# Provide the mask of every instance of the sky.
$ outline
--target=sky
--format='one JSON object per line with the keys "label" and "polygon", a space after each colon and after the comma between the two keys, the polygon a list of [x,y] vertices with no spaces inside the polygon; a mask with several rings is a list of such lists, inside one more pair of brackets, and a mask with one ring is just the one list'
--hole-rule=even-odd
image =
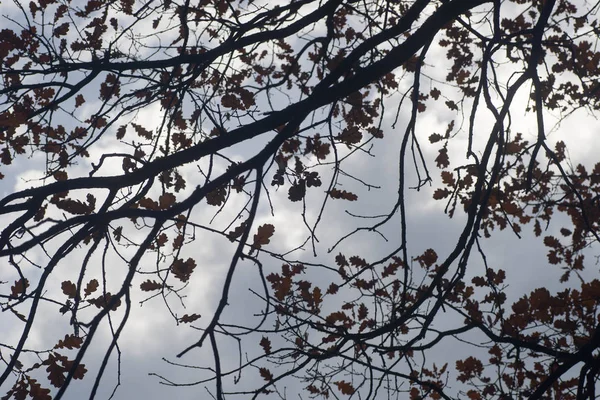
{"label": "sky", "polygon": [[[218,235],[198,230],[195,241],[184,248],[181,258],[194,257],[198,265],[185,292],[184,304],[173,297],[167,301],[177,315],[197,313],[203,316],[192,324],[177,324],[160,297],[140,304],[147,296],[136,290],[128,323],[119,340],[120,370],[114,355],[102,381],[97,399],[109,399],[116,383],[121,382],[114,398],[178,399],[209,398],[213,383],[186,386],[202,379],[207,373],[197,367],[211,365],[212,354],[208,348],[194,349],[178,360],[175,355],[197,340],[216,308],[230,258],[236,246]],[[369,220],[350,217],[348,213],[367,215],[386,213],[396,202],[398,175],[398,152],[410,110],[402,108],[396,127],[392,126],[400,96],[396,94],[387,100],[387,113],[383,121],[384,139],[373,141],[372,156],[358,152],[346,164],[346,172],[381,188],[368,191],[357,181],[342,179],[344,190],[359,193],[359,202],[331,201],[316,233],[319,240],[316,246],[318,256],[313,256],[310,244],[290,254],[288,258],[333,265],[336,254],[359,255],[369,261],[377,260],[398,246],[400,227],[398,218],[394,218],[381,229],[382,236],[366,231],[350,237],[333,250],[329,251],[339,238],[360,226],[368,226]],[[454,247],[464,222],[464,215],[459,211],[452,220],[443,211],[445,204],[431,198],[441,180],[434,161],[439,145],[431,145],[427,139],[432,132],[444,133],[451,113],[443,104],[428,104],[428,108],[419,118],[418,133],[434,184],[407,192],[409,254],[414,257],[433,247],[442,260]],[[527,226],[520,240],[510,231],[495,232],[491,239],[481,240],[489,266],[507,270],[509,302],[538,287],[559,290],[558,279],[560,271],[547,265],[546,248]],[[261,202],[254,226],[269,223],[275,225],[275,233],[266,249],[276,253],[284,253],[302,244],[308,233],[301,218],[302,204],[287,201],[287,186],[278,190],[268,188],[275,208],[272,215],[267,202]],[[236,324],[256,322],[262,303],[251,291],[261,292],[256,265],[243,260],[236,271],[224,320]],[[572,162],[593,165],[597,160],[598,149],[594,142],[598,124],[595,118],[580,112],[549,134],[549,144],[561,139],[567,143]],[[51,346],[67,332],[68,315],[58,316],[56,304],[44,304],[38,313],[33,330],[27,339],[30,347]],[[42,183],[33,179],[43,174],[45,160],[40,154],[18,160],[3,171],[7,178],[0,185],[3,196]],[[85,361],[89,374],[84,381],[74,381],[63,399],[81,399],[87,396],[104,349],[110,341],[111,333],[107,325],[103,324]],[[219,228],[229,223],[246,202],[240,197],[233,197],[222,212],[203,204],[196,209],[198,219]],[[83,251],[75,251],[64,259],[50,278],[47,296],[59,298],[61,281],[75,277]],[[456,341],[442,342],[438,355],[427,361],[452,364],[456,359],[464,357],[468,348]],[[15,343],[20,333],[15,316],[3,312],[0,316],[0,334],[7,343]],[[224,365],[235,366],[238,361],[237,342],[220,338],[221,355]],[[535,124],[530,115],[516,115],[514,123],[530,142],[536,138]],[[459,131],[449,147],[452,161],[464,158],[467,137],[464,132]],[[242,160],[264,144],[264,138],[233,149],[227,154],[236,160]],[[99,141],[92,151],[90,163],[106,152],[115,151],[120,144],[109,138]],[[149,127],[157,125],[161,119],[158,105],[141,111],[137,118]],[[257,372],[248,369],[237,386],[232,376],[224,378],[228,387],[243,388],[259,379]],[[107,263],[111,279],[118,282],[125,272],[123,263],[113,254]],[[312,204],[320,204],[326,193],[322,189],[309,193],[307,218],[313,222],[317,216]],[[259,336],[254,335],[244,342],[244,358],[260,353]],[[476,146],[484,143],[490,128],[488,115],[481,115],[478,123],[482,133],[476,137]],[[480,275],[484,272],[483,262],[473,253],[468,274]],[[297,398],[303,383],[288,379],[286,383],[289,398]],[[4,287],[9,287],[17,276],[13,270],[0,266]],[[309,268],[306,275],[316,282],[330,282],[321,269]],[[282,263],[263,254],[261,258],[267,271],[277,271]],[[86,176],[91,164],[82,163],[69,170],[71,176]],[[194,164],[183,172],[189,183],[202,178]],[[445,50],[433,48],[428,58],[433,68],[436,60],[445,57]],[[408,159],[406,174],[408,188],[418,182]],[[110,164],[102,169],[102,174],[121,173],[120,164]],[[33,261],[44,265],[46,258],[40,251],[29,253]],[[440,316],[439,324],[453,324],[454,315]],[[11,3],[2,2],[0,14],[11,14]],[[100,259],[93,259],[91,270],[100,273],[102,264]],[[522,96],[515,103],[514,109],[524,109],[527,99]],[[68,232],[49,245],[48,250],[56,249]],[[554,221],[547,230],[548,234],[554,233],[562,226]],[[168,362],[191,364],[194,368],[175,367]],[[153,267],[152,254],[144,258],[150,271]],[[14,216],[8,215],[0,218],[0,225],[8,223]],[[145,280],[143,275],[134,279],[134,287]],[[167,381],[187,385],[179,387],[166,386]],[[597,274],[597,266],[592,265],[586,273]],[[41,270],[30,269],[28,273],[38,277]],[[24,360],[35,361],[35,355],[27,354]],[[0,388],[0,394],[9,390],[6,384]],[[590,256],[596,255],[598,250],[591,248]],[[183,194],[190,193],[193,188],[189,186]],[[406,88],[411,82],[400,82]],[[93,108],[95,103],[91,102],[85,106]]]}

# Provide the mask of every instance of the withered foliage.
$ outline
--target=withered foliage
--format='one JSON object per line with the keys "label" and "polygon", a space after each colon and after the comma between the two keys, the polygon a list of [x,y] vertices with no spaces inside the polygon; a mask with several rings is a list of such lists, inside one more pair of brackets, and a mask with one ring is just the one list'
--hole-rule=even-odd
{"label": "withered foliage", "polygon": [[[178,329],[198,328],[195,343],[163,337],[200,376],[196,382],[217,398],[595,399],[600,372],[600,278],[587,250],[598,241],[600,218],[600,163],[572,163],[562,134],[577,135],[577,118],[600,110],[599,2],[578,0],[315,0],[272,1],[242,0],[157,1],[119,0],[18,0],[3,3],[0,36],[0,175],[4,196],[0,201],[0,299],[3,329],[0,385],[8,391],[2,399],[61,399],[75,379],[88,380],[89,399],[96,397],[103,373],[120,359],[120,339],[135,304],[151,302],[169,314]],[[546,266],[556,285],[509,294],[510,282],[520,282],[520,267],[489,264],[481,243],[501,230],[537,238],[547,249]],[[412,188],[461,225],[449,251],[436,242],[413,244],[409,221],[413,203],[406,201]],[[201,291],[210,271],[205,255],[216,242],[225,268],[216,279],[223,288],[207,309],[187,300]],[[345,243],[363,234],[380,235],[392,225],[394,251],[364,254]],[[261,310],[231,310],[235,276],[255,276],[249,295]],[[347,206],[343,227],[353,223],[357,230],[332,238],[335,229],[321,222]],[[393,198],[388,209],[371,209],[368,192],[377,189]],[[25,182],[26,190],[12,190],[23,170],[37,170],[39,180]],[[299,248],[282,250],[293,230],[307,233]],[[469,351],[458,359],[443,360],[444,350],[458,344]],[[55,332],[46,332],[47,348],[30,338],[50,321]],[[302,225],[277,219],[283,207],[297,212]],[[380,149],[399,143],[393,166]],[[200,347],[209,347],[214,357],[201,361],[194,355]],[[382,171],[377,178],[356,173],[358,163],[368,171]],[[314,261],[320,242],[332,247]],[[160,376],[164,385],[190,384]],[[100,332],[112,333],[107,346]],[[184,368],[178,359],[170,367]]]}

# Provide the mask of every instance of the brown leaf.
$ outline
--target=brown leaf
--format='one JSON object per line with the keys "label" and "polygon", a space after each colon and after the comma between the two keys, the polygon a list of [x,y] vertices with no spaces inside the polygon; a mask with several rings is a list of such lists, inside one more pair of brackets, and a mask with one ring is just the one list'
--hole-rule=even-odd
{"label": "brown leaf", "polygon": [[11,286],[11,293],[10,297],[14,299],[15,299],[25,294],[26,292],[27,287],[29,287],[29,283],[27,279],[26,278],[22,278],[18,280],[17,280],[13,286]]}
{"label": "brown leaf", "polygon": [[364,303],[361,303],[359,307],[357,315],[359,320],[362,320],[366,318],[368,314],[368,309],[365,305]]}
{"label": "brown leaf", "polygon": [[433,249],[428,249],[420,256],[415,258],[423,268],[428,268],[430,267],[437,261],[438,257],[436,253]]}
{"label": "brown leaf", "polygon": [[196,266],[195,260],[189,257],[185,262],[181,259],[176,259],[173,263],[170,268],[172,272],[176,278],[183,282],[187,282]]}
{"label": "brown leaf", "polygon": [[[107,291],[106,295],[102,295],[94,299],[87,300],[89,303],[94,305],[98,308],[107,308],[111,303],[113,297],[111,293]],[[121,300],[119,299],[111,306],[111,310],[114,311],[121,305]]]}
{"label": "brown leaf", "polygon": [[572,233],[572,231],[568,229],[563,227],[563,228],[560,229],[560,233],[564,236],[570,236]]}
{"label": "brown leaf", "polygon": [[[87,370],[85,367],[85,364],[79,364],[75,369],[75,371],[73,375],[73,379],[77,379],[79,380],[83,379]],[[71,368],[69,365],[69,369]]]}
{"label": "brown leaf", "polygon": [[116,241],[118,242],[121,240],[122,236],[122,231],[123,227],[121,225],[113,230],[113,234]]}
{"label": "brown leaf", "polygon": [[462,382],[466,382],[473,377],[481,375],[483,371],[483,364],[477,359],[471,356],[464,360],[460,360],[456,361],[456,370],[460,372],[460,374],[457,379]]}
{"label": "brown leaf", "polygon": [[59,340],[59,341],[54,347],[54,349],[64,349],[62,348],[73,349],[80,348],[82,343],[83,343],[83,338],[73,335],[71,335],[67,334],[63,340]]}
{"label": "brown leaf", "polygon": [[178,230],[182,230],[186,224],[187,218],[185,215],[181,214],[174,219],[176,220],[175,224]]}
{"label": "brown leaf", "polygon": [[384,137],[384,134],[382,130],[374,126],[372,127],[367,128],[367,131],[374,137],[380,139]]}
{"label": "brown leaf", "polygon": [[312,138],[307,138],[304,154],[308,154],[311,153],[321,160],[325,159],[330,152],[330,144],[321,142],[319,133]]}
{"label": "brown leaf", "polygon": [[194,314],[188,315],[189,314],[184,314],[179,320],[180,322],[185,323],[190,323],[202,317],[198,314]]}
{"label": "brown leaf", "polygon": [[305,197],[306,191],[306,187],[304,179],[300,179],[300,180],[292,185],[288,190],[288,198],[293,202],[300,201]]}
{"label": "brown leaf", "polygon": [[278,274],[272,273],[267,276],[267,280],[270,282],[272,287],[274,291],[275,298],[280,301],[283,301],[287,295],[291,292],[292,282],[291,277],[282,277]]}
{"label": "brown leaf", "polygon": [[435,200],[439,200],[443,199],[447,197],[451,194],[451,191],[449,189],[445,188],[441,189],[436,189],[436,190],[433,195],[433,197]]}
{"label": "brown leaf", "polygon": [[[29,391],[29,395],[31,396],[33,400],[52,400],[52,396],[50,394],[50,389],[44,388],[34,379],[28,378],[29,387],[30,387]],[[15,392],[15,399],[19,400],[24,399],[27,394],[25,389],[25,391],[19,395]]]}
{"label": "brown leaf", "polygon": [[77,293],[77,288],[75,284],[70,281],[67,280],[62,282],[61,286],[63,293],[69,297],[70,298],[75,298]]}
{"label": "brown leaf", "polygon": [[125,14],[130,15],[134,14],[133,13],[133,8],[135,4],[135,0],[120,0],[121,7]]}
{"label": "brown leaf", "polygon": [[77,108],[84,104],[85,102],[85,100],[82,94],[78,94],[75,99],[75,107]]}
{"label": "brown leaf", "polygon": [[53,32],[53,36],[57,38],[58,38],[67,34],[69,30],[70,24],[67,22],[64,23],[56,27]]}
{"label": "brown leaf", "polygon": [[183,245],[184,241],[184,236],[181,234],[177,235],[173,241],[173,249],[176,250],[180,249]]}
{"label": "brown leaf", "polygon": [[[104,82],[100,86],[100,98],[104,100],[108,100],[114,96],[119,96],[121,87],[120,82],[117,76],[113,74],[107,74]],[[138,134],[142,135],[138,130]],[[135,127],[136,124],[131,124]]]}
{"label": "brown leaf", "polygon": [[421,400],[422,398],[420,390],[416,387],[412,387],[409,393],[410,393],[410,400]]}
{"label": "brown leaf", "polygon": [[352,127],[347,127],[343,129],[343,131],[335,138],[350,147],[351,144],[357,144],[361,142],[362,138],[362,134],[357,126],[350,126]]}
{"label": "brown leaf", "polygon": [[182,190],[186,188],[186,181],[176,170],[175,175],[175,181],[174,188],[176,192],[180,192]]}
{"label": "brown leaf", "polygon": [[349,320],[348,316],[342,311],[335,311],[337,312],[333,312],[326,317],[326,323],[333,325],[337,322],[341,322]]}
{"label": "brown leaf", "polygon": [[534,228],[534,232],[536,237],[538,237],[541,235],[542,231],[540,222],[537,218],[535,221]]}
{"label": "brown leaf", "polygon": [[254,241],[252,246],[252,250],[259,250],[262,246],[270,243],[270,238],[274,233],[275,229],[272,224],[265,224],[258,227],[257,233],[254,236]]}
{"label": "brown leaf", "polygon": [[12,162],[12,156],[8,148],[3,148],[1,153],[0,156],[0,160],[3,164],[8,165],[10,165]]}
{"label": "brown leaf", "polygon": [[152,136],[152,132],[146,129],[140,125],[135,123],[130,124],[133,126],[137,134],[142,137],[146,139],[151,140],[153,135]]}
{"label": "brown leaf", "polygon": [[264,336],[263,336],[259,343],[262,348],[267,355],[271,353],[271,344],[268,338]]}
{"label": "brown leaf", "polygon": [[60,355],[54,355],[56,354],[51,352],[46,362],[48,363],[46,370],[48,373],[48,379],[53,386],[58,388],[62,386],[65,380],[64,373],[66,372],[64,367],[59,364],[59,360],[56,357]]}
{"label": "brown leaf", "polygon": [[34,217],[34,221],[37,222],[41,221],[45,216],[46,211],[47,209],[47,205],[43,205],[45,206],[40,207],[36,213]]}
{"label": "brown leaf", "polygon": [[246,221],[244,221],[232,231],[228,232],[227,236],[230,241],[233,242],[239,237],[242,235],[246,226]]}
{"label": "brown leaf", "polygon": [[95,279],[91,279],[87,284],[84,290],[84,296],[86,297],[93,293],[97,290],[99,286],[99,282]]}
{"label": "brown leaf", "polygon": [[397,270],[400,266],[400,262],[391,262],[388,266],[384,267],[382,274],[382,278],[395,275],[395,274]]}
{"label": "brown leaf", "polygon": [[146,280],[145,282],[141,283],[140,288],[143,291],[149,291],[158,290],[162,289],[163,285],[164,284],[151,280]]}
{"label": "brown leaf", "polygon": [[139,205],[144,208],[151,210],[156,210],[156,211],[160,209],[159,204],[155,201],[149,198],[145,198],[139,201]]}
{"label": "brown leaf", "polygon": [[77,215],[88,215],[93,212],[93,208],[88,204],[82,202],[78,200],[68,199],[61,199],[63,200],[58,200],[54,203],[58,208],[68,212],[69,213]]}
{"label": "brown leaf", "polygon": [[160,209],[165,210],[171,207],[176,202],[176,198],[173,194],[166,192],[168,193],[165,193],[159,197],[159,205]]}
{"label": "brown leaf", "polygon": [[322,183],[319,177],[318,172],[305,172],[306,184],[307,187],[319,187],[323,184]]}
{"label": "brown leaf", "polygon": [[347,266],[349,265],[345,256],[344,255],[340,253],[335,258],[336,264],[341,267]]}
{"label": "brown leaf", "polygon": [[446,146],[443,147],[443,148],[439,150],[439,153],[435,160],[436,164],[437,164],[438,168],[446,168],[450,165],[448,153]]}
{"label": "brown leaf", "polygon": [[335,294],[337,293],[339,288],[337,284],[331,283],[328,288],[326,294]]}
{"label": "brown leaf", "polygon": [[55,173],[54,171],[53,177],[58,181],[64,181],[68,179],[68,175],[66,171],[56,171]]}
{"label": "brown leaf", "polygon": [[227,194],[227,190],[224,186],[220,186],[206,195],[206,200],[209,205],[220,206],[225,202]]}
{"label": "brown leaf", "polygon": [[330,190],[329,193],[330,197],[334,199],[341,199],[351,201],[356,201],[358,197],[354,193],[348,192],[344,190],[340,190],[333,188],[335,189]]}
{"label": "brown leaf", "polygon": [[126,125],[122,125],[117,129],[116,136],[118,140],[120,140],[124,138],[126,131],[127,126]]}
{"label": "brown leaf", "polygon": [[458,111],[458,106],[454,101],[450,100],[449,100],[445,102],[445,103],[450,110]]}
{"label": "brown leaf", "polygon": [[562,246],[559,240],[552,236],[546,236],[543,241],[546,246],[549,247],[554,248],[558,248],[562,247]]}
{"label": "brown leaf", "polygon": [[320,390],[316,387],[314,385],[310,385],[304,388],[312,394],[321,394],[321,390]]}
{"label": "brown leaf", "polygon": [[225,107],[235,109],[242,109],[242,104],[238,98],[233,93],[229,92],[224,95],[221,99],[221,104]]}
{"label": "brown leaf", "polygon": [[64,305],[63,304],[59,310],[59,312],[63,315],[70,311],[73,304],[72,303],[68,298],[66,302]]}
{"label": "brown leaf", "polygon": [[158,247],[162,247],[166,244],[168,240],[168,236],[163,232],[156,238],[156,246]]}
{"label": "brown leaf", "polygon": [[261,376],[265,381],[269,382],[273,380],[273,376],[270,371],[266,368],[260,368],[259,371]]}
{"label": "brown leaf", "polygon": [[322,302],[323,302],[322,297],[322,293],[320,288],[319,287],[315,287],[313,290],[312,299],[314,305],[314,309],[317,310],[318,310]]}
{"label": "brown leaf", "polygon": [[337,385],[337,386],[341,393],[346,395],[350,395],[354,394],[355,390],[351,383],[342,380],[342,381],[333,382]]}
{"label": "brown leaf", "polygon": [[442,171],[441,173],[442,183],[443,183],[448,186],[453,187],[455,184],[455,180],[452,172],[448,171]]}
{"label": "brown leaf", "polygon": [[349,260],[351,265],[352,265],[358,268],[363,268],[368,267],[368,264],[366,260],[360,257],[356,256],[351,256]]}

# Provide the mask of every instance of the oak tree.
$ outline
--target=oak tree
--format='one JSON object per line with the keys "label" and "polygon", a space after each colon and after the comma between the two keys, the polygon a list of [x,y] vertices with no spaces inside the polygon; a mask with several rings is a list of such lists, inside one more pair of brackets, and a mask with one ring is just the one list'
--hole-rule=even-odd
{"label": "oak tree", "polygon": [[[0,236],[2,331],[1,347],[3,399],[61,399],[78,380],[89,382],[86,397],[95,398],[101,385],[120,385],[101,377],[120,367],[120,341],[140,303],[171,316],[170,323],[197,336],[187,344],[163,337],[180,348],[167,362],[174,371],[182,368],[199,374],[195,382],[181,382],[165,374],[148,379],[175,386],[194,384],[216,398],[595,399],[600,370],[600,281],[589,248],[597,242],[600,219],[600,162],[572,161],[567,146],[580,133],[576,123],[600,110],[599,2],[579,0],[211,0],[37,0],[29,2],[3,1],[0,40],[0,174],[2,187]],[[548,254],[514,267],[486,257],[485,244],[507,231],[512,242],[522,238],[545,245]],[[450,218],[457,231],[443,240],[415,241],[411,214],[425,203],[441,225]],[[554,283],[515,292],[521,273],[533,263],[545,266]],[[209,313],[196,300],[202,280],[211,278],[220,284]],[[209,246],[217,246],[222,269],[210,269]],[[444,358],[443,352],[458,343],[467,351],[456,359]],[[249,278],[247,295],[232,289],[239,275]],[[369,251],[356,244],[366,237],[383,245]],[[379,192],[388,200],[384,207],[372,205]],[[162,335],[160,325],[146,335]],[[206,347],[212,356],[197,358]]]}

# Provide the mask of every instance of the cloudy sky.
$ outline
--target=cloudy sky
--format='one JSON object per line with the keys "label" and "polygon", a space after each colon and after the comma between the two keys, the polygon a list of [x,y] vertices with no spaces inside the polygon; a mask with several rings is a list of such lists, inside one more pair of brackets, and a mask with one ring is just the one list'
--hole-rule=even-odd
{"label": "cloudy sky", "polygon": [[[116,383],[121,382],[115,398],[179,399],[208,398],[214,383],[188,385],[206,378],[207,372],[198,367],[212,366],[212,354],[209,348],[194,349],[179,359],[174,356],[197,341],[217,306],[226,271],[236,246],[226,239],[207,231],[197,230],[195,241],[184,248],[181,258],[193,257],[198,264],[181,301],[173,296],[167,299],[172,312],[178,315],[198,313],[203,317],[192,324],[178,324],[160,296],[140,304],[148,295],[135,289],[129,321],[119,340],[120,368],[115,354],[111,359],[97,398],[109,398]],[[346,172],[378,188],[368,190],[359,182],[350,178],[342,179],[343,189],[359,194],[359,202],[330,201],[316,232],[316,258],[310,244],[288,255],[288,259],[333,266],[336,254],[359,255],[372,263],[399,247],[400,223],[397,216],[380,228],[381,236],[365,230],[350,237],[330,251],[339,239],[358,227],[367,227],[375,220],[356,218],[350,215],[376,215],[389,213],[397,199],[399,148],[409,116],[409,107],[402,108],[396,126],[392,126],[401,95],[395,94],[386,100],[387,113],[383,122],[384,139],[372,141],[370,153],[356,152],[344,167]],[[444,214],[445,202],[432,200],[433,191],[442,184],[434,160],[440,145],[431,145],[427,139],[431,133],[444,133],[449,120],[456,117],[442,104],[429,104],[426,112],[420,115],[417,130],[434,184],[406,193],[409,256],[417,256],[432,247],[443,260],[454,247],[464,223],[464,215],[459,211],[452,220]],[[507,270],[509,302],[538,287],[560,290],[557,280],[561,271],[547,266],[546,247],[531,232],[531,227],[525,227],[521,240],[509,231],[495,232],[492,238],[481,241],[490,267]],[[301,216],[302,204],[288,201],[287,186],[278,190],[268,187],[274,209],[272,215],[268,201],[261,201],[255,226],[267,223],[275,225],[275,233],[266,249],[280,255],[300,246],[309,235]],[[262,309],[262,303],[253,292],[262,292],[256,265],[244,260],[237,269],[223,322],[253,325]],[[595,164],[599,148],[594,145],[598,122],[581,111],[551,132],[547,138],[551,147],[558,140],[566,141],[572,163]],[[69,314],[60,316],[57,304],[43,303],[27,343],[29,348],[49,348],[67,333]],[[45,158],[38,153],[30,157],[17,159],[11,166],[2,168],[6,177],[0,185],[3,197],[13,192],[45,183],[36,179],[44,174]],[[89,371],[85,381],[75,381],[63,398],[71,400],[87,397],[101,359],[112,337],[109,325],[104,323],[84,361]],[[242,197],[233,197],[221,213],[203,204],[195,209],[195,221],[220,229],[229,224],[246,203]],[[63,299],[60,287],[64,280],[76,280],[84,249],[73,252],[61,262],[48,283],[47,298]],[[13,345],[19,340],[21,325],[12,313],[4,312],[0,316],[0,333],[3,343]],[[441,350],[428,361],[453,364],[468,349],[457,341],[441,343]],[[535,141],[536,127],[531,115],[517,112],[513,114],[513,126],[518,126],[526,140]],[[114,254],[110,254],[105,264],[115,292],[127,266]],[[235,367],[238,362],[237,342],[221,337],[219,343],[224,366]],[[465,157],[467,138],[465,131],[456,131],[456,136],[450,143],[451,161],[458,164]],[[320,205],[326,195],[323,188],[311,191],[307,199],[307,220],[314,223]],[[263,145],[265,140],[260,138],[254,142],[233,148],[226,154],[234,160],[242,161]],[[120,146],[116,140],[107,138],[98,142],[91,152],[90,163],[97,162],[101,154],[116,151]],[[143,109],[137,117],[148,127],[158,126],[161,116],[160,106],[156,105]],[[483,113],[477,121],[476,150],[484,143],[490,130],[490,116]],[[249,368],[238,385],[234,384],[234,376],[227,376],[224,381],[229,389],[250,387],[259,375]],[[259,336],[253,335],[243,341],[243,358],[259,354]],[[5,264],[1,268],[0,279],[6,292],[19,275]],[[444,59],[446,50],[433,47],[428,55],[430,76],[436,77],[435,60]],[[203,181],[198,166],[205,168],[203,161],[182,171],[189,183]],[[474,253],[467,274],[480,276],[484,270],[482,260]],[[321,269],[309,268],[306,275],[315,282],[331,280]],[[296,398],[303,384],[289,379],[286,383],[289,399]],[[265,271],[278,271],[282,262],[262,255]],[[416,186],[417,178],[411,160],[407,160],[407,187]],[[91,164],[81,163],[70,171],[70,176],[86,176]],[[31,261],[43,266],[47,258],[40,250],[28,254]],[[49,244],[46,251],[53,251],[71,234],[67,232]],[[102,174],[121,173],[120,164],[110,164],[102,168]],[[514,110],[524,110],[528,99],[526,93],[514,102]],[[3,2],[0,11],[4,16],[15,12],[10,3]],[[92,273],[102,274],[102,259],[92,262]],[[452,315],[441,315],[438,324],[453,324]],[[149,254],[144,260],[150,272],[156,263]],[[29,266],[28,277],[39,277],[41,271]],[[23,363],[37,361],[36,355],[25,353]],[[0,224],[8,224],[15,216],[7,214],[0,219]],[[555,222],[547,229],[550,235],[562,226]],[[407,89],[411,81],[401,81],[400,93]],[[14,382],[9,380],[0,390],[4,394]],[[169,361],[194,366],[189,368],[173,366]],[[142,275],[134,281],[134,288],[147,278]],[[597,266],[591,265],[587,272],[591,275],[597,272]],[[182,195],[189,194],[193,188],[191,183]],[[322,168],[323,182],[327,181],[326,169]],[[169,381],[183,386],[177,387],[166,385]],[[93,108],[96,104],[90,101],[85,107]],[[589,250],[590,257],[597,254],[593,248]],[[5,358],[9,352],[3,348],[2,352]],[[556,116],[548,114],[548,122]],[[126,253],[135,249],[122,249]]]}

